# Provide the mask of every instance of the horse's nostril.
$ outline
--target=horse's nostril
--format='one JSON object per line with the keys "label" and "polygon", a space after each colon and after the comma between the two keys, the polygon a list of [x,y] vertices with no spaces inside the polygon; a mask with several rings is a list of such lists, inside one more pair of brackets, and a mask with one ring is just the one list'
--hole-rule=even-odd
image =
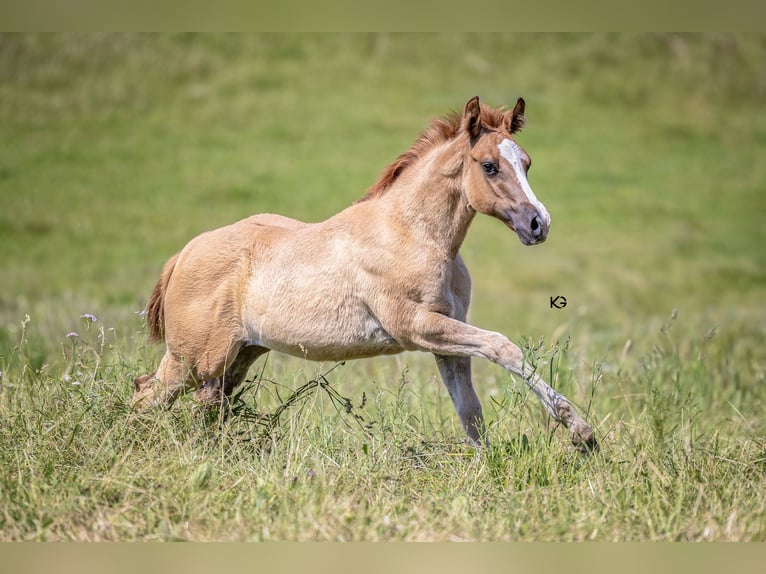
{"label": "horse's nostril", "polygon": [[531,222],[531,229],[534,235],[536,236],[540,234],[541,232],[541,227],[539,221],[537,217],[533,217],[532,221]]}

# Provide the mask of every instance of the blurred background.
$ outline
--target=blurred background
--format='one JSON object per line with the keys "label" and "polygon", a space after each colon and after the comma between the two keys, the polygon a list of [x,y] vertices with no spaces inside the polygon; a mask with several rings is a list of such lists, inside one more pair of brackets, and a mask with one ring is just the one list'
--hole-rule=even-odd
{"label": "blurred background", "polygon": [[[323,220],[361,197],[383,168],[410,145],[431,119],[459,108],[474,94],[490,105],[512,106],[519,95],[527,100],[527,125],[517,139],[534,160],[529,182],[552,214],[552,231],[545,245],[525,248],[500,222],[478,217],[462,250],[475,281],[471,322],[520,338],[556,340],[567,335],[597,356],[607,356],[658,327],[676,308],[687,328],[703,331],[735,323],[743,336],[764,333],[766,166],[766,36],[715,34],[451,34],[69,35],[0,35],[0,345],[14,346],[26,314],[31,316],[29,347],[33,364],[53,360],[65,334],[82,326],[81,314],[92,313],[131,345],[144,340],[139,316],[165,260],[196,234],[258,212],[276,212],[311,221]],[[550,296],[566,296],[566,309],[550,309]]]}

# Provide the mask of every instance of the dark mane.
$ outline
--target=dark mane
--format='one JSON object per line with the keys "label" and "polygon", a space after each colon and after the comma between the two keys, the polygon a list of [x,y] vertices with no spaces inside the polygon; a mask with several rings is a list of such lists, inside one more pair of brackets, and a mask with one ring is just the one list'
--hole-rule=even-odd
{"label": "dark mane", "polygon": [[[454,138],[461,129],[462,115],[458,112],[453,112],[446,116],[434,119],[425,130],[407,150],[397,157],[395,161],[385,168],[377,180],[367,191],[359,202],[377,197],[386,192],[406,168],[413,164],[429,150],[438,145]],[[481,121],[486,128],[497,129],[502,125],[505,114],[507,110],[503,107],[493,108],[481,104]]]}

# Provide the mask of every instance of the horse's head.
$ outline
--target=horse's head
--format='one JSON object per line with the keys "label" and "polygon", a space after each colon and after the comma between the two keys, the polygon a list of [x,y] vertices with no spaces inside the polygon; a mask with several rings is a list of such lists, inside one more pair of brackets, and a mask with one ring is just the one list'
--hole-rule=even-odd
{"label": "horse's head", "polygon": [[523,244],[530,245],[541,243],[547,238],[551,219],[547,210],[534,194],[526,176],[532,162],[527,153],[515,142],[513,135],[519,131],[524,123],[525,101],[520,97],[513,110],[505,112],[498,122],[486,122],[477,96],[467,102],[463,115],[461,127],[469,137],[469,156],[463,164],[464,189],[469,204],[478,212],[496,217],[517,233]]}

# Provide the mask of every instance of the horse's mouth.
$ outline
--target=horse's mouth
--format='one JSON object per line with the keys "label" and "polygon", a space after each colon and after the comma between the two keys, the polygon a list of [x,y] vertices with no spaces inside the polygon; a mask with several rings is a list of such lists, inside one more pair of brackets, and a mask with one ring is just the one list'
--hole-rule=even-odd
{"label": "horse's mouth", "polygon": [[503,223],[510,229],[516,233],[523,245],[527,246],[531,246],[539,244],[545,241],[547,237],[547,233],[536,237],[532,232],[524,229],[517,228],[514,224],[511,218],[504,218]]}
{"label": "horse's mouth", "polygon": [[536,245],[545,241],[546,237],[544,236],[539,237],[535,237],[530,233],[518,230],[516,230],[517,235],[522,243],[526,246]]}

